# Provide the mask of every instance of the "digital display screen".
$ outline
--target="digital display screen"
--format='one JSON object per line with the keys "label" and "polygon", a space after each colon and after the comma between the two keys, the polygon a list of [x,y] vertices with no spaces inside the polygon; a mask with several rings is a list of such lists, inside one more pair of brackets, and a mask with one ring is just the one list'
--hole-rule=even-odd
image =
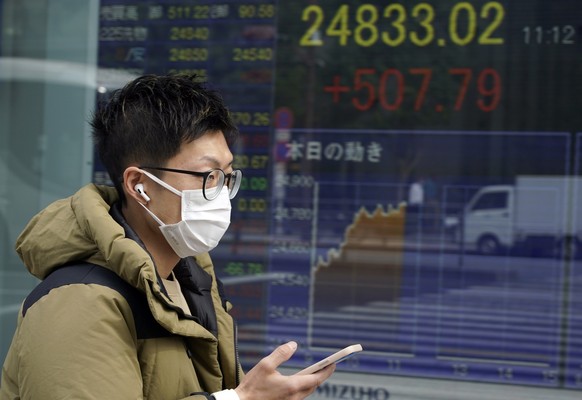
{"label": "digital display screen", "polygon": [[[218,275],[224,279],[239,327],[240,352],[244,366],[249,368],[278,344],[294,339],[301,345],[289,364],[301,368],[349,344],[361,343],[365,351],[337,366],[349,372],[582,389],[582,240],[581,177],[582,83],[581,6],[574,0],[534,1],[221,1],[100,1],[99,68],[108,73],[198,73],[221,92],[243,136],[235,152],[235,167],[245,172],[241,191],[233,201],[232,224],[219,247],[211,253]],[[106,182],[106,174],[96,162],[94,181]],[[413,193],[420,187],[420,203]]]}

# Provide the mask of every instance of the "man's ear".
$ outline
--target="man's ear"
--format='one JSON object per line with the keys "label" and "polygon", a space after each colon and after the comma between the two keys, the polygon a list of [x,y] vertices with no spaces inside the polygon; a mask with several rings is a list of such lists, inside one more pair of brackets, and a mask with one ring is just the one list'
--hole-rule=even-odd
{"label": "man's ear", "polygon": [[123,176],[123,189],[125,193],[126,197],[131,197],[142,203],[144,202],[146,203],[151,200],[147,194],[147,187],[148,181],[144,179],[145,175],[141,171],[140,169],[134,166],[130,166],[124,171]]}

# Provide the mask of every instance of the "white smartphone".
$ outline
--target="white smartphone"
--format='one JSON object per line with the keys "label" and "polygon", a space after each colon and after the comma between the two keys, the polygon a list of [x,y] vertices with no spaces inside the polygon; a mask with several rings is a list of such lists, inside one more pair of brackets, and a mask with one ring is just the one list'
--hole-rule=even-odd
{"label": "white smartphone", "polygon": [[359,344],[355,344],[347,347],[304,369],[296,373],[300,375],[310,374],[314,373],[334,363],[338,363],[346,359],[363,350],[362,346]]}

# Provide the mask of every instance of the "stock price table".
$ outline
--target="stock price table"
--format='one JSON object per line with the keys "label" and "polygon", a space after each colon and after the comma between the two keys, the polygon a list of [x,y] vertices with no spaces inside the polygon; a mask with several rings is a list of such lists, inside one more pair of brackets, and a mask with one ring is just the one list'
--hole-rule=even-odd
{"label": "stock price table", "polygon": [[[582,272],[579,260],[504,249],[491,257],[475,253],[455,242],[443,222],[459,213],[474,192],[483,186],[513,185],[519,175],[578,175],[580,117],[578,107],[582,75],[577,70],[582,52],[577,19],[581,11],[575,1],[413,1],[369,2],[322,1],[278,3],[277,53],[273,119],[272,229],[273,243],[270,249],[270,271],[293,273],[287,279],[276,282],[269,298],[269,338],[285,340],[298,336],[310,350],[296,357],[300,366],[346,343],[362,343],[366,351],[340,368],[402,376],[432,377],[581,389],[580,324],[580,280]],[[422,215],[402,206],[414,181],[422,181],[426,191]],[[569,199],[572,216],[581,212],[574,199]]]}

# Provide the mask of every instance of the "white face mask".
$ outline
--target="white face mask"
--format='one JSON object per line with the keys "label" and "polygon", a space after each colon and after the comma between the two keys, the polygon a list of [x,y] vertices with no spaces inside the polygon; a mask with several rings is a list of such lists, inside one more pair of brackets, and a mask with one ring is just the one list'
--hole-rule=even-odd
{"label": "white face mask", "polygon": [[204,198],[202,189],[179,191],[147,171],[141,171],[160,185],[181,197],[181,221],[174,224],[165,224],[144,205],[140,203],[146,210],[160,225],[160,229],[163,235],[177,255],[182,258],[208,252],[216,247],[230,224],[231,204],[228,191],[225,187],[216,198],[210,201]]}

